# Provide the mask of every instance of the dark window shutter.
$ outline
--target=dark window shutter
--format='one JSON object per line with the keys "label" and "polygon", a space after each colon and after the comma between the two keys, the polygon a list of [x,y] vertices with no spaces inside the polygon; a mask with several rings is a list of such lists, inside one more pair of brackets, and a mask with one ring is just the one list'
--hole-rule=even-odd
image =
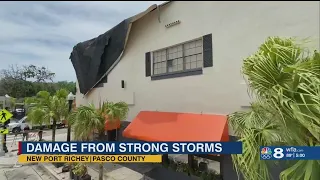
{"label": "dark window shutter", "polygon": [[206,67],[211,67],[213,66],[213,62],[212,47],[212,34],[208,34],[208,35],[203,36],[203,66]]}
{"label": "dark window shutter", "polygon": [[146,77],[152,76],[151,75],[151,56],[150,52],[147,52],[145,55],[145,65]]}

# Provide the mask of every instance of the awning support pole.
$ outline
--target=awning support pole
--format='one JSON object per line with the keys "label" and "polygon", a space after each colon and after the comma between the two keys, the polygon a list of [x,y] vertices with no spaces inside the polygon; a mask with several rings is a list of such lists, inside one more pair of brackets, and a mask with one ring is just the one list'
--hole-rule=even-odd
{"label": "awning support pole", "polygon": [[163,154],[162,157],[162,163],[167,164],[169,164],[169,158],[168,154]]}
{"label": "awning support pole", "polygon": [[194,155],[188,154],[188,165],[190,172],[189,170],[188,175],[191,175],[195,168],[195,166]]}

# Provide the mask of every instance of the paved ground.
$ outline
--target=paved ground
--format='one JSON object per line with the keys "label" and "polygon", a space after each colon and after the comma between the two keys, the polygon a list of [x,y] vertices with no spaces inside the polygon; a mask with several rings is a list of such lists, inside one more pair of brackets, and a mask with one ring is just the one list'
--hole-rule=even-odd
{"label": "paved ground", "polygon": [[[13,141],[15,137],[14,135],[8,135],[7,140],[7,146],[10,153],[7,153],[5,157],[0,157],[0,180],[36,180],[69,179],[69,173],[62,173],[61,168],[56,168],[50,163],[44,163],[33,165],[27,164],[23,164],[23,167],[13,168],[13,165],[17,162],[17,157],[16,153],[18,141],[21,141],[22,137],[21,135],[17,137],[16,141]],[[111,180],[158,180],[193,179],[182,173],[178,173],[170,171],[166,169],[159,164],[153,163],[126,163],[120,164],[108,163],[104,163],[104,179]],[[89,173],[92,177],[92,180],[98,180],[98,164],[94,163],[89,164]],[[65,141],[67,129],[58,129],[56,133],[56,141]],[[170,155],[170,157],[176,160],[180,161],[187,162],[187,155]],[[219,171],[219,163],[212,161],[209,164],[209,168],[214,170]],[[45,130],[42,137],[46,140],[51,140],[51,130]]]}
{"label": "paved ground", "polygon": [[[56,168],[50,163],[42,163],[33,165],[31,164],[21,164],[17,163],[18,167],[13,167],[16,163],[18,158],[16,153],[18,142],[22,140],[22,139],[19,135],[14,142],[15,135],[8,135],[7,140],[7,145],[9,152],[4,156],[0,157],[0,180],[49,180],[58,179],[60,180],[65,179],[69,179],[69,173],[61,173],[63,168]],[[118,168],[113,170],[105,169],[104,174],[104,179],[113,180],[138,180],[142,179],[143,175],[139,173],[124,167],[117,166]],[[90,175],[92,176],[92,180],[98,180],[98,175],[97,166],[90,164],[90,167],[88,169]],[[62,141],[66,140],[66,129],[58,129],[56,136],[56,141]],[[46,141],[51,139],[51,130],[43,132],[43,137]],[[113,166],[110,162],[108,164]]]}
{"label": "paved ground", "polygon": [[[7,135],[7,145],[11,146],[11,144],[12,144],[14,140],[18,142],[18,141],[22,141],[22,134],[18,134],[16,137],[14,134],[11,134]],[[51,140],[50,136],[52,136],[52,130],[50,129],[48,129],[43,131],[43,137],[47,137],[47,140]],[[56,135],[61,134],[66,134],[67,132],[67,128],[63,128],[61,129],[57,129],[56,131]],[[32,132],[30,133],[29,134],[29,140],[33,139],[32,134],[36,134],[38,132]]]}
{"label": "paved ground", "polygon": [[[21,164],[17,163],[17,146],[18,142],[22,140],[22,135],[17,135],[17,138],[13,135],[8,135],[7,138],[7,147],[9,151],[9,152],[5,154],[5,156],[0,157],[0,180],[56,180],[56,179],[53,175],[49,173],[41,166],[37,164]],[[51,130],[46,130],[43,134],[44,139],[50,140],[51,138]],[[66,133],[66,129],[61,129],[57,130],[58,137],[59,135],[62,137],[66,138],[65,133]],[[14,166],[16,163],[16,167]]]}
{"label": "paved ground", "polygon": [[16,168],[8,168],[2,167],[2,169],[0,165],[0,180],[55,180],[56,178],[52,175],[51,174],[46,172],[41,166],[37,165],[27,165],[29,166],[24,166]]}

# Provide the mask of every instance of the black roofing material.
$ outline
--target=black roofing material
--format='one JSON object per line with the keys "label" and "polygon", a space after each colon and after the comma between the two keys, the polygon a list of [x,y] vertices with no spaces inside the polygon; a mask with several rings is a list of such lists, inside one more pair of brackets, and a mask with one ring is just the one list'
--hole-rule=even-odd
{"label": "black roofing material", "polygon": [[74,67],[78,81],[80,92],[85,95],[90,89],[94,87],[102,77],[111,67],[116,61],[119,57],[124,49],[125,42],[131,18],[128,18],[117,25],[105,33],[95,38],[78,44],[74,47],[72,52],[70,56],[71,61]]}

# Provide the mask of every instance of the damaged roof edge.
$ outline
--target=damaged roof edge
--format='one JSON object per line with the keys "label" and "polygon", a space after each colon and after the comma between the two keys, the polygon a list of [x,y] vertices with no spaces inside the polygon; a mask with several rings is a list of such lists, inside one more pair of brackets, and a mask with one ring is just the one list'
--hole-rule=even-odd
{"label": "damaged roof edge", "polygon": [[[107,71],[90,89],[84,94],[86,96],[96,85],[100,83],[103,78],[109,74],[112,70],[119,62],[125,50],[131,29],[132,25],[132,23],[138,20],[146,15],[150,12],[159,7],[155,4],[151,6],[146,10],[128,19],[131,19],[126,36],[126,37],[123,50],[122,52],[117,59]],[[158,6],[162,6],[173,1],[168,1]]]}
{"label": "damaged roof edge", "polygon": [[155,4],[151,6],[146,10],[136,15],[131,17],[131,22],[130,22],[126,37],[125,41],[124,48],[126,47],[127,41],[129,37],[130,32],[133,21],[134,22],[141,18],[153,10],[157,8],[157,5]]}
{"label": "damaged roof edge", "polygon": [[160,6],[160,7],[172,2],[173,1],[167,1],[159,5],[155,4],[151,5],[148,9],[136,15],[131,17],[131,22],[130,22],[126,38],[124,46],[124,48],[126,47],[127,41],[129,37],[130,32],[133,21],[134,22],[138,20],[143,17],[150,12],[156,9]]}
{"label": "damaged roof edge", "polygon": [[168,4],[174,1],[167,1],[163,3],[158,6],[163,6]]}

